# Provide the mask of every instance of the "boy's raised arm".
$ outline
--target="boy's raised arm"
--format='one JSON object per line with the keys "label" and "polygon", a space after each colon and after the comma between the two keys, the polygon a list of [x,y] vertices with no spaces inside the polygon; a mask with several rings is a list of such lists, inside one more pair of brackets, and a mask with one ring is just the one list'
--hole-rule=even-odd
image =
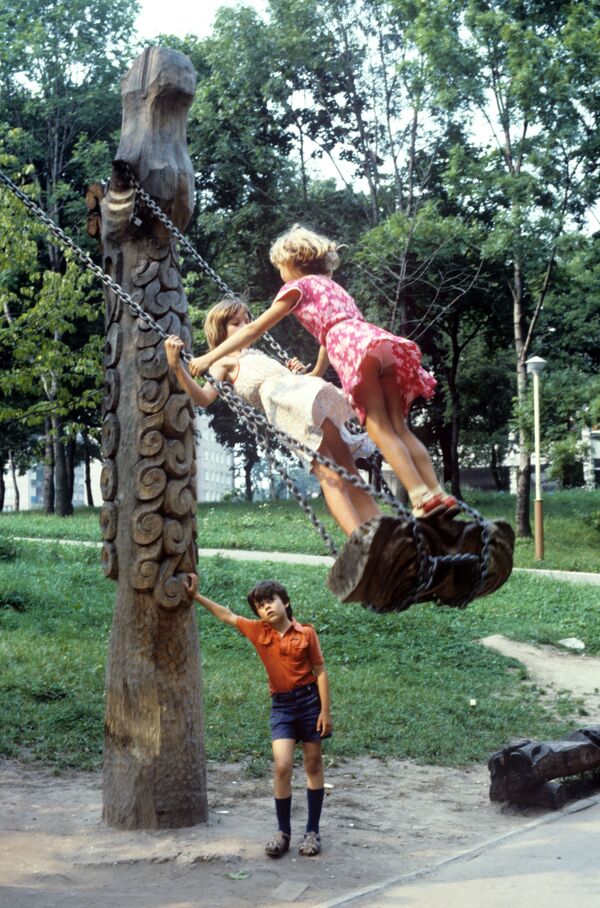
{"label": "boy's raised arm", "polygon": [[188,582],[185,587],[188,595],[203,606],[208,611],[224,623],[229,624],[233,626],[237,626],[238,615],[225,606],[215,602],[199,593],[197,589],[198,581],[198,575],[190,573],[188,576]]}

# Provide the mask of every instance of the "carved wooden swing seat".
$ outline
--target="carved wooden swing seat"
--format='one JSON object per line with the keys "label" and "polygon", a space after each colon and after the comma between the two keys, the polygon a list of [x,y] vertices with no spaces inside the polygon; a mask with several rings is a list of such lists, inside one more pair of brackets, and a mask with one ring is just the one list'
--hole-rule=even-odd
{"label": "carved wooden swing seat", "polygon": [[[475,597],[487,595],[498,589],[509,577],[513,567],[514,532],[508,523],[501,520],[487,523],[485,533],[477,522],[438,518],[423,521],[385,516],[371,520],[357,528],[344,545],[329,573],[326,584],[342,602],[358,602],[378,612],[401,611],[418,602],[432,601],[437,604],[463,608]],[[487,560],[482,565],[483,549],[487,542]]]}

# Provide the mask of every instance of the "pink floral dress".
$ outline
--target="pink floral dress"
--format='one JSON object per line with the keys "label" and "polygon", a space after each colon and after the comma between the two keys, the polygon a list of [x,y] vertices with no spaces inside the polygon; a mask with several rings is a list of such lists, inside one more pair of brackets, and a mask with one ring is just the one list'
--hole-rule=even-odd
{"label": "pink floral dress", "polygon": [[339,376],[345,393],[363,424],[365,419],[365,410],[355,401],[354,392],[361,379],[361,368],[367,355],[380,355],[385,351],[386,360],[394,364],[398,387],[403,399],[404,411],[406,416],[414,399],[419,396],[432,398],[437,383],[435,378],[421,366],[422,355],[419,346],[412,341],[395,335],[366,321],[350,295],[338,284],[324,275],[308,275],[288,282],[281,289],[275,299],[283,297],[290,289],[297,289],[301,295],[293,310],[293,314],[304,327],[326,348],[329,359]]}

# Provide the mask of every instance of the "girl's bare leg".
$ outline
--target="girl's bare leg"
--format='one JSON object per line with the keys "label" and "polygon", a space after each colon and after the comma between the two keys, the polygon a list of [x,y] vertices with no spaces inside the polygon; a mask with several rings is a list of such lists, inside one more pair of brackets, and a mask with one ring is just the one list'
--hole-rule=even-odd
{"label": "girl's bare leg", "polygon": [[[326,419],[323,424],[324,441],[330,452],[330,457],[348,472],[354,475],[360,476],[348,445],[342,439],[338,429],[330,420]],[[368,492],[353,485],[344,480],[345,487],[361,523],[381,515],[381,510]]]}
{"label": "girl's bare leg", "polygon": [[[320,484],[328,507],[333,517],[346,535],[350,535],[359,525],[372,517],[381,515],[378,507],[367,493],[354,487],[333,470],[315,460],[312,465],[313,472]],[[319,448],[320,453],[344,467],[348,471],[358,475],[349,450],[342,440],[336,427],[327,418],[323,425],[323,440]]]}
{"label": "girl's bare leg", "polygon": [[391,418],[381,381],[379,361],[373,357],[366,357],[361,373],[361,382],[354,392],[355,399],[366,411],[365,427],[369,435],[402,484],[408,492],[424,484],[424,480],[412,457],[410,450],[403,438],[398,435]]}
{"label": "girl's bare leg", "polygon": [[381,384],[387,408],[394,430],[406,447],[419,474],[422,482],[431,490],[437,490],[439,485],[430,456],[426,448],[412,432],[406,424],[403,409],[403,401],[398,389],[395,377],[391,372],[384,372],[381,377]]}

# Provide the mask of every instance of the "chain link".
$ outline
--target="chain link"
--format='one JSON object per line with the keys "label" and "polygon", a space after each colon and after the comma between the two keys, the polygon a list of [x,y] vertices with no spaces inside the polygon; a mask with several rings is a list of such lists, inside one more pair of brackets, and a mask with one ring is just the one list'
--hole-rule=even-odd
{"label": "chain link", "polygon": [[[401,605],[405,608],[427,589],[432,579],[437,563],[454,563],[471,561],[476,557],[479,563],[479,579],[473,590],[452,604],[462,607],[472,600],[483,586],[489,569],[491,535],[489,522],[483,519],[479,513],[461,501],[460,508],[474,518],[481,530],[482,549],[479,557],[471,555],[453,555],[434,558],[429,555],[427,544],[417,520],[393,494],[380,471],[379,478],[381,490],[376,489],[356,474],[349,473],[346,469],[270,424],[264,416],[243,401],[229,384],[219,381],[207,373],[204,378],[211,383],[229,406],[258,437],[269,437],[279,442],[288,450],[301,452],[311,461],[315,460],[320,464],[334,471],[352,485],[389,504],[399,516],[410,521],[419,568],[417,585],[414,591]],[[87,268],[97,276],[102,284],[126,304],[137,318],[141,319],[164,340],[169,336],[135,300],[105,272],[25,193],[0,169],[0,180],[49,231]],[[128,176],[148,207],[176,239],[184,245],[201,265],[202,269],[225,293],[232,294],[227,286],[201,257],[150,196],[139,186],[127,164],[121,163]],[[266,445],[267,456],[271,465],[281,474],[286,484],[319,533],[333,555],[337,554],[335,542],[285,469],[272,456],[269,445]],[[182,360],[189,364],[193,356],[184,349],[181,353]],[[279,349],[287,359],[287,353],[270,337],[270,343]]]}

